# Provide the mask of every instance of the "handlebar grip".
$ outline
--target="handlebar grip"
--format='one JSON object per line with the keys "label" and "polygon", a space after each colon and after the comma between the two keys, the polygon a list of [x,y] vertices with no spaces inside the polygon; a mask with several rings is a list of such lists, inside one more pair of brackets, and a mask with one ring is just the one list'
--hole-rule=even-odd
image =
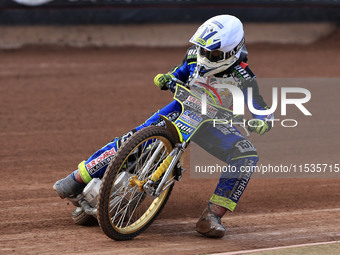
{"label": "handlebar grip", "polygon": [[182,81],[174,77],[173,76],[172,81],[175,81],[173,82],[177,83],[181,85],[185,85],[186,84]]}

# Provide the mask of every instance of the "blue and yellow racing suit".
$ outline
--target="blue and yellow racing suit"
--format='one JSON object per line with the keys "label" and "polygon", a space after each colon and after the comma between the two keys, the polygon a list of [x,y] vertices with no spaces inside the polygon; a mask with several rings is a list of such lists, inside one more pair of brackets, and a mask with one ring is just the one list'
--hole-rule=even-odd
{"label": "blue and yellow racing suit", "polygon": [[[192,140],[201,147],[221,160],[227,163],[235,169],[239,169],[243,166],[255,166],[258,160],[258,157],[256,149],[251,142],[244,137],[235,126],[229,125],[217,125],[213,126],[208,124],[206,127],[200,129],[194,136]],[[88,159],[80,163],[78,167],[83,180],[86,184],[93,178],[102,178],[109,163],[121,144],[134,133],[143,128],[152,125],[165,126],[164,122],[159,116],[160,114],[166,116],[170,120],[174,120],[181,114],[181,105],[175,100],[152,115],[146,122],[120,137],[118,137],[101,148]],[[222,175],[210,200],[212,202],[233,211],[248,183],[253,171],[248,171],[240,174],[235,175],[228,173]],[[244,56],[226,71],[225,71],[214,76],[229,79],[229,83],[235,83],[241,88],[246,98],[247,89],[250,85],[253,89],[253,107],[259,110],[266,110],[267,106],[260,95],[255,75],[251,71],[246,62],[246,56]],[[191,46],[188,50],[181,64],[173,68],[169,73],[184,82],[191,78],[195,70],[197,55],[195,46]],[[261,116],[253,114],[253,118],[264,120],[269,116]],[[221,98],[227,100],[222,94]]]}

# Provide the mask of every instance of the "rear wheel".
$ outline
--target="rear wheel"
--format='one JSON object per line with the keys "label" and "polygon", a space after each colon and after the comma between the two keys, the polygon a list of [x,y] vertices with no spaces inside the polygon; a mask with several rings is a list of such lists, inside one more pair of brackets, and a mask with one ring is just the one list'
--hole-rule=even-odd
{"label": "rear wheel", "polygon": [[76,207],[72,214],[72,220],[73,220],[75,224],[79,225],[88,226],[96,224],[97,222],[96,218],[91,215],[86,214],[82,207]]}
{"label": "rear wheel", "polygon": [[[137,185],[132,185],[131,182],[132,177],[143,183],[149,179],[172,150],[175,145],[174,140],[169,132],[162,127],[151,126],[143,129],[132,136],[119,150],[106,171],[102,181],[99,197],[97,215],[99,224],[105,234],[109,237],[116,240],[129,240],[140,234],[150,226],[165,205],[170,195],[173,185],[170,186],[157,197],[153,198],[148,195]],[[155,181],[155,186],[159,183]],[[173,177],[172,173],[169,178]]]}

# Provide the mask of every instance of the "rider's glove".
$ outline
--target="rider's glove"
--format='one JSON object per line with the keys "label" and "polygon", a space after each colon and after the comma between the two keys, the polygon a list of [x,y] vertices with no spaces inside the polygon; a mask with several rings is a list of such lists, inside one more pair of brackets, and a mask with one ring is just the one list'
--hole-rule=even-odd
{"label": "rider's glove", "polygon": [[262,135],[267,132],[271,129],[271,124],[266,121],[257,119],[253,119],[248,122],[248,130],[251,132],[255,132],[260,135]]}
{"label": "rider's glove", "polygon": [[161,89],[162,90],[168,90],[168,88],[167,84],[171,81],[172,77],[172,75],[168,74],[157,74],[159,75],[155,76],[154,81],[155,85]]}

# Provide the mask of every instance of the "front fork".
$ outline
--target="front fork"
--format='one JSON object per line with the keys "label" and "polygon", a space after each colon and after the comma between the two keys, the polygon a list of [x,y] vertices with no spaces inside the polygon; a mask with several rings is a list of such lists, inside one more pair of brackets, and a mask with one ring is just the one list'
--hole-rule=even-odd
{"label": "front fork", "polygon": [[[173,171],[177,163],[184,152],[187,146],[187,142],[177,143],[175,147],[167,157],[157,169],[152,176],[150,180],[149,180],[140,188],[146,192],[146,193],[152,197],[157,197],[164,191],[170,187],[174,183],[176,175],[168,179],[170,175]],[[163,174],[163,176],[159,184],[155,190],[154,185],[159,179]],[[184,167],[181,171],[180,175],[185,171]],[[177,180],[180,180],[179,176],[177,176]]]}

